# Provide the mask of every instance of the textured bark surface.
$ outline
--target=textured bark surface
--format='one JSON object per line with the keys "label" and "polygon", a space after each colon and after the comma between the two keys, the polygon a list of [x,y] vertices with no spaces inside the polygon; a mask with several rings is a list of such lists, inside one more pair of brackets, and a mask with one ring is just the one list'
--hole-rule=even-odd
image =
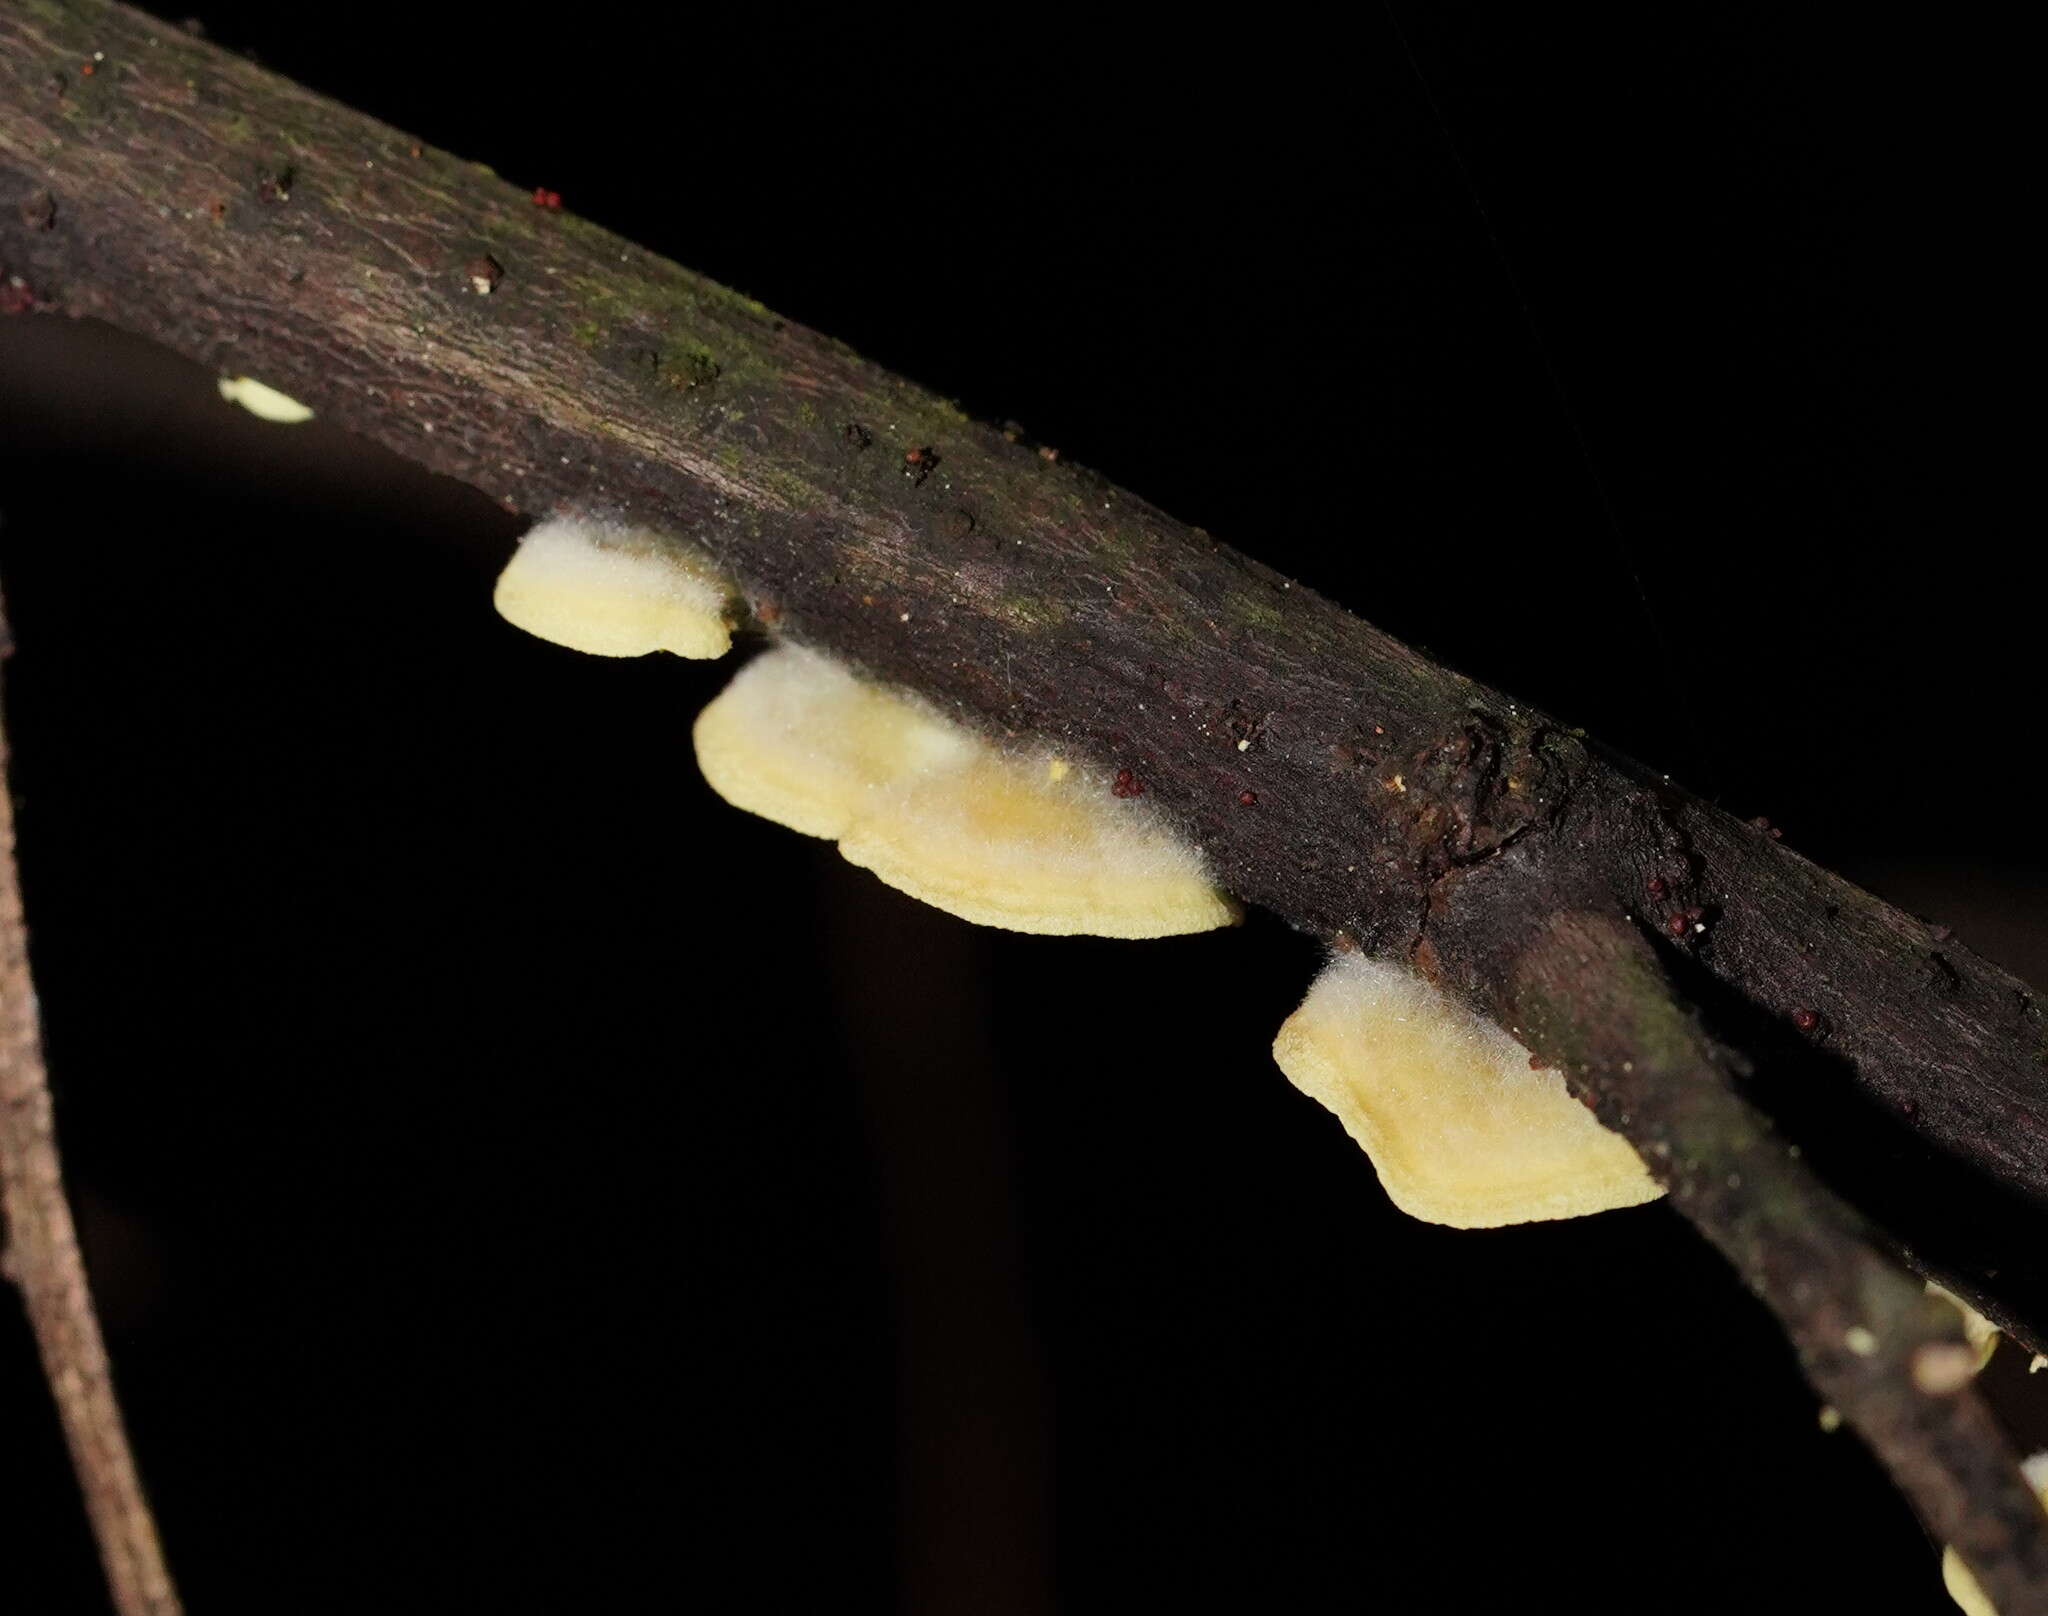
{"label": "textured bark surface", "polygon": [[[758,621],[918,690],[991,733],[1051,737],[1134,780],[1202,846],[1226,887],[1311,933],[1418,964],[1516,1029],[1683,1191],[1675,1198],[1789,1319],[1819,1384],[1841,1369],[1812,1343],[1840,1320],[1788,1278],[1870,1239],[1777,1144],[1753,1107],[1780,1116],[1909,1253],[2038,1346],[2037,1248],[2048,1198],[2048,1033],[2031,989],[1947,937],[1543,715],[1427,660],[1335,605],[1033,444],[983,423],[824,338],[442,153],[120,6],[12,2],[0,11],[0,303],[102,317],[230,374],[254,374],[359,434],[537,515],[564,505],[690,536],[737,578]],[[1589,951],[1554,928],[1589,913],[1659,948],[1661,973],[1707,1017],[1727,1098],[1694,1113],[1659,1110],[1613,1040],[1650,1037],[1650,1022],[1624,1019],[1589,1053],[1586,1018],[1558,1015],[1558,958],[1591,960],[1568,1002],[1598,1004],[1631,952]],[[1938,1433],[1920,1432],[1923,1512],[1946,1522]],[[1828,1207],[1807,1238],[1770,1209]],[[1889,1412],[1859,1422],[1882,1449]]]}

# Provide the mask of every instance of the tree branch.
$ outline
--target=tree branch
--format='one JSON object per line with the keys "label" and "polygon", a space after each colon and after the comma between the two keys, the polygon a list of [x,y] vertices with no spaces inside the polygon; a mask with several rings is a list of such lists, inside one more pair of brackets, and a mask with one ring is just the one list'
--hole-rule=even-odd
{"label": "tree branch", "polygon": [[[4,1211],[0,1269],[20,1290],[80,1482],[115,1606],[122,1616],[175,1616],[181,1607],[164,1562],[151,1512],[142,1491],[123,1424],[65,1192],[39,1031],[15,858],[14,826],[4,723],[0,725],[0,1211]],[[0,609],[0,658],[8,645],[4,611]]]}
{"label": "tree branch", "polygon": [[1788,1143],[1735,1090],[1748,1061],[1715,1043],[1678,1001],[1649,944],[1637,928],[1610,913],[1568,912],[1551,917],[1508,969],[1509,1012],[1532,1043],[1559,1052],[1569,1084],[1609,1125],[1626,1131],[1679,1210],[1715,1244],[1785,1324],[1809,1380],[1866,1438],[1935,1533],[1958,1550],[2002,1613],[2048,1610],[2048,1529],[2009,1443],[1974,1389],[1968,1367],[1975,1358],[1952,1307],[1932,1296],[1888,1255],[1869,1226],[1823,1187]]}
{"label": "tree branch", "polygon": [[[1860,1424],[1942,1532],[1980,1519],[2017,1577],[2038,1566],[2040,1525],[2015,1518],[2005,1456],[1964,1396],[1923,1427],[1865,1381],[1898,1372],[1929,1338],[1863,1226],[1765,1144],[1752,1105],[1795,1121],[1810,1163],[1858,1200],[1881,1201],[1888,1238],[2037,1350],[2048,1299],[2028,1291],[2048,1207],[2048,1031],[2031,989],[1957,943],[1546,716],[1427,660],[1331,603],[1010,432],[988,427],[832,342],[435,150],[107,0],[45,1],[0,14],[0,296],[11,306],[100,316],[229,373],[255,374],[351,430],[531,513],[566,505],[690,535],[738,580],[757,619],[920,691],[992,733],[1050,738],[1134,779],[1204,849],[1226,886],[1313,934],[1415,962],[1515,1027],[1656,1164],[1662,1146],[1676,1206],[1722,1246],[1791,1328],[1809,1372]],[[1680,1038],[1669,989],[1633,999],[1616,926],[1664,937],[1663,973],[1714,1028]],[[1859,1295],[1883,1350],[1859,1367],[1825,1344]],[[1743,1105],[1723,1095],[1732,1044],[1759,1060]],[[1835,1276],[1821,1300],[1798,1290],[1824,1269]]]}

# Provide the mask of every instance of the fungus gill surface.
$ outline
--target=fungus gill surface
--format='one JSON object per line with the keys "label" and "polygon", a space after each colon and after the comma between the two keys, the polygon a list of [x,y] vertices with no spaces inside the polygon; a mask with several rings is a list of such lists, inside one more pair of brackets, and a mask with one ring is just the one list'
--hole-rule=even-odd
{"label": "fungus gill surface", "polygon": [[595,655],[629,658],[663,650],[687,658],[715,658],[730,648],[730,586],[715,568],[660,535],[573,518],[554,518],[528,531],[497,581],[493,604],[504,619],[537,637]]}
{"label": "fungus gill surface", "polygon": [[282,424],[298,424],[312,419],[314,411],[285,394],[249,377],[220,377],[218,384],[220,396],[264,420]]}
{"label": "fungus gill surface", "polygon": [[1201,857],[1141,802],[1118,798],[1095,772],[1047,754],[1011,754],[919,702],[873,685],[821,653],[783,644],[754,659],[704,711],[693,731],[698,761],[710,786],[729,803],[806,834],[836,840],[844,856],[898,889],[964,919],[1007,929],[1046,934],[1147,938],[1205,930],[1235,922],[1239,910],[1209,880]]}
{"label": "fungus gill surface", "polygon": [[1274,1057],[1292,1083],[1333,1111],[1371,1159],[1390,1200],[1417,1219],[1457,1227],[1475,1228],[1582,1215],[1647,1202],[1662,1193],[1630,1146],[1569,1094],[1558,1071],[1531,1069],[1529,1052],[1502,1030],[1400,966],[1347,953],[1334,958],[1274,1040]]}

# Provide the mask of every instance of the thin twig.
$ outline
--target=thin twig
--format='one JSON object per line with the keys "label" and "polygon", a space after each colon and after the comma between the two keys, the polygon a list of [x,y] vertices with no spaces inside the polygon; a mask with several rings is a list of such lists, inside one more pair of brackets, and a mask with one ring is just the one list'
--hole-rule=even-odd
{"label": "thin twig", "polygon": [[[14,852],[15,838],[4,724],[0,724],[0,1198],[6,1239],[0,1269],[20,1290],[56,1403],[103,1562],[112,1599],[120,1616],[173,1616],[181,1610],[127,1439],[65,1192],[40,1037],[38,1009],[29,967],[24,916]],[[0,606],[0,657],[8,644],[4,608]]]}
{"label": "thin twig", "polygon": [[1890,1256],[1876,1232],[1822,1183],[1792,1146],[1737,1091],[1749,1063],[1713,1040],[1675,991],[1641,930],[1617,914],[1580,910],[1543,924],[1513,970],[1509,1010],[1526,1041],[1563,1068],[1568,1082],[1610,1126],[1626,1134],[1682,1212],[1717,1246],[1786,1328],[1809,1382],[1869,1442],[1933,1533],[1961,1553],[2002,1616],[2048,1616],[2048,1521],[2020,1469],[2019,1458],[1970,1380],[1974,1350],[1965,1342],[1958,1315]]}

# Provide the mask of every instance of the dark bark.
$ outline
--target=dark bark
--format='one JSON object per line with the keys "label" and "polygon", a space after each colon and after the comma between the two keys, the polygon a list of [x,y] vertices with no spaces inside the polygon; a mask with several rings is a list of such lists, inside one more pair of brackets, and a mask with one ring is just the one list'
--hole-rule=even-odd
{"label": "dark bark", "polygon": [[2006,1616],[2048,1607],[2048,1537],[2041,1509],[1993,1417],[1959,1367],[1973,1355],[1959,1344],[1956,1313],[1897,1266],[1873,1229],[1825,1188],[1789,1143],[1738,1093],[1749,1062],[1716,1043],[1677,1000],[1645,934],[1611,911],[1565,911],[1552,915],[1503,967],[1507,981],[1507,1013],[1529,1041],[1557,1053],[1569,1084],[1610,1125],[1627,1133],[1678,1209],[1708,1237],[1785,1323],[1809,1382],[1848,1417],[1913,1499],[1929,1529],[1958,1550]]}
{"label": "dark bark", "polygon": [[[1206,851],[1225,886],[1318,936],[1413,960],[1514,1027],[1657,1164],[1662,1144],[1676,1199],[1785,1317],[1818,1385],[1838,1378],[1821,1348],[1844,1275],[1875,1259],[1871,1233],[1774,1146],[1753,1105],[1785,1119],[1832,1182],[1881,1209],[1891,1239],[2037,1348],[2040,1298],[2025,1291],[2048,1204],[2048,1033],[2031,989],[1931,927],[1816,867],[1786,846],[1500,694],[1425,659],[1337,606],[1012,433],[989,427],[822,337],[437,151],[120,6],[96,3],[14,3],[0,14],[0,291],[9,306],[100,316],[229,373],[255,374],[352,430],[532,513],[570,506],[689,535],[732,572],[759,620],[920,691],[992,733],[1048,736],[1134,778]],[[1663,938],[1665,976],[1709,1018],[1714,1049],[1743,1048],[1759,1073],[1737,1100],[1733,1060],[1701,1054],[1667,1069],[1678,1088],[1726,1095],[1698,1112],[1665,1113],[1622,1052],[1679,1013],[1612,1023],[1531,1012],[1532,969],[1551,1001],[1612,1008],[1634,953],[1580,948],[1581,980],[1559,1000],[1559,929],[1588,914]],[[1931,1436],[1893,1374],[1891,1401],[1844,1400],[1937,1525],[1961,1519],[1939,1496],[1960,1414]],[[2010,1527],[2008,1486],[1972,1494],[1977,1514]],[[2013,1577],[2039,1566],[2039,1541],[2004,1554]]]}

